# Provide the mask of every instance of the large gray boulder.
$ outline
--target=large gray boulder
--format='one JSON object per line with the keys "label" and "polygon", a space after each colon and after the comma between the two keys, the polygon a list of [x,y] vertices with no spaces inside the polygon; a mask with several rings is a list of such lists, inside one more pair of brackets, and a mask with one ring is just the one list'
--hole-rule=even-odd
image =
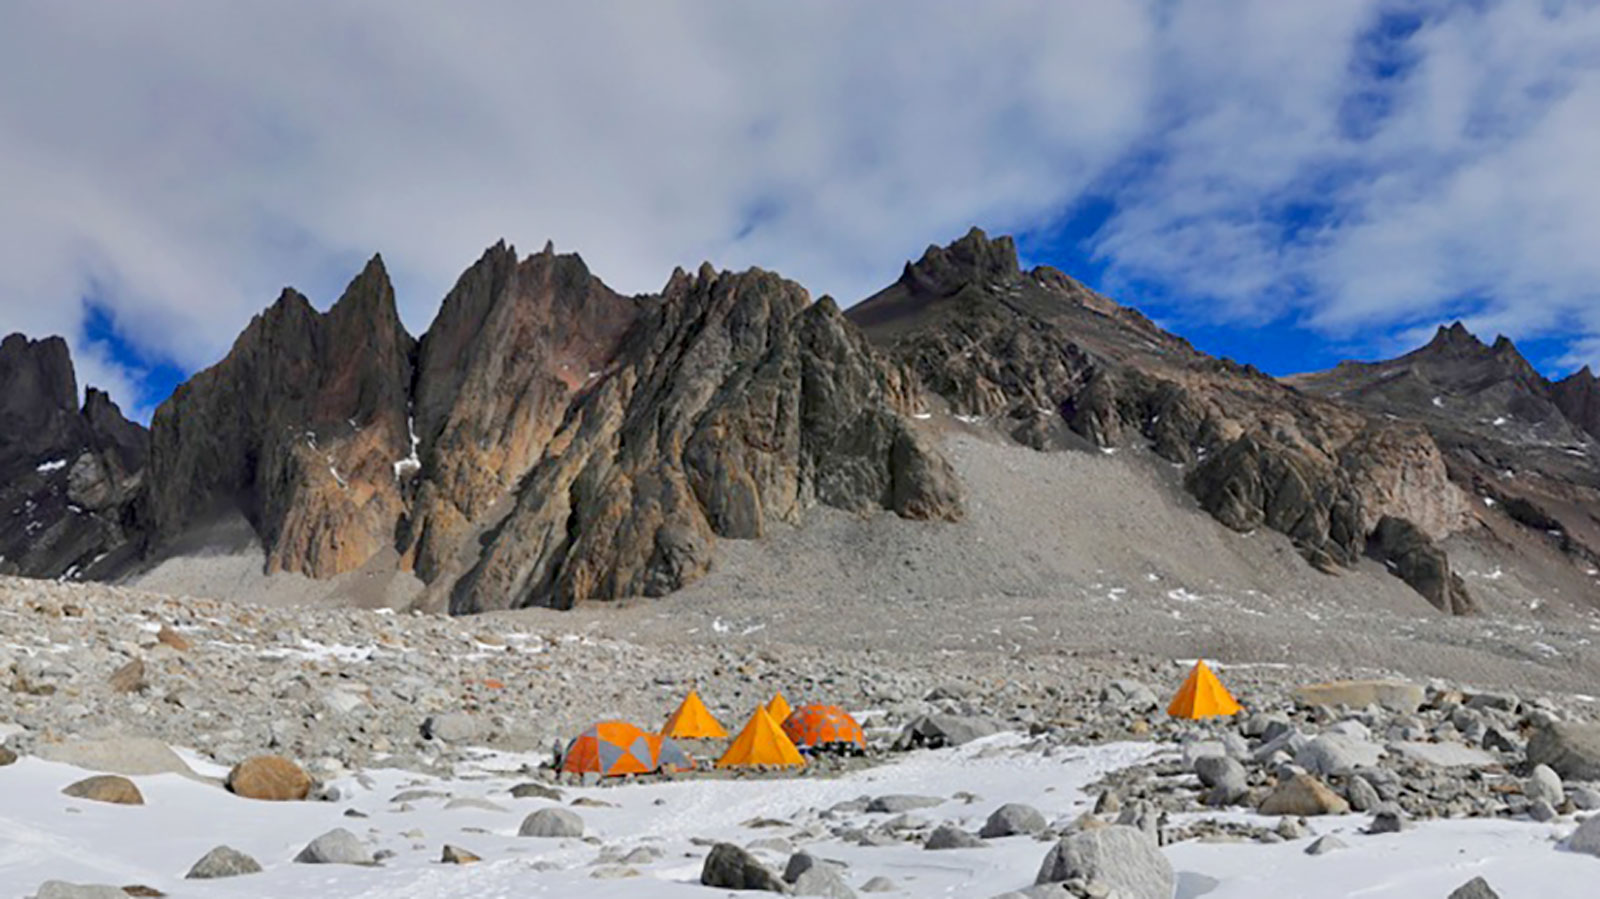
{"label": "large gray boulder", "polygon": [[873,798],[866,806],[866,812],[898,814],[935,807],[944,804],[946,800],[938,797],[898,794],[892,794]]}
{"label": "large gray boulder", "polygon": [[1247,773],[1242,764],[1232,758],[1224,756],[1203,756],[1195,761],[1194,769],[1202,784],[1210,789],[1205,798],[1206,804],[1213,806],[1226,806],[1238,801],[1248,793]]}
{"label": "large gray boulder", "polygon": [[454,712],[426,718],[421,727],[423,738],[450,743],[468,743],[481,739],[483,734],[483,724],[477,716],[462,712]]}
{"label": "large gray boulder", "polygon": [[1421,685],[1397,680],[1347,680],[1307,685],[1294,690],[1294,698],[1302,705],[1311,706],[1361,708],[1375,704],[1391,711],[1409,715],[1415,713],[1425,699],[1425,693]]}
{"label": "large gray boulder", "polygon": [[543,808],[532,813],[525,818],[519,829],[519,836],[541,838],[577,838],[582,837],[584,830],[583,820],[575,813],[562,808]]}
{"label": "large gray boulder", "polygon": [[1046,829],[1047,822],[1043,815],[1034,807],[1020,803],[1008,803],[997,808],[988,818],[979,833],[979,837],[990,838],[1039,833]]}
{"label": "large gray boulder", "polygon": [[1585,820],[1568,839],[1567,848],[1572,851],[1588,854],[1600,857],[1600,815],[1594,815]]}
{"label": "large gray boulder", "polygon": [[71,740],[59,743],[41,742],[32,753],[43,760],[66,764],[91,771],[134,777],[172,773],[196,780],[207,781],[190,768],[187,763],[162,741],[146,737],[113,735],[100,738]]}
{"label": "large gray boulder", "polygon": [[961,716],[945,714],[934,714],[920,717],[907,725],[895,745],[901,749],[922,747],[935,748],[960,745],[1001,732],[1000,724],[990,719],[977,716]]}
{"label": "large gray boulder", "polygon": [[976,848],[983,848],[989,844],[956,826],[947,823],[941,825],[933,830],[925,842],[924,848],[928,850],[942,850]]}
{"label": "large gray boulder", "polygon": [[1062,838],[1047,854],[1036,878],[1036,884],[1056,883],[1074,879],[1099,882],[1127,899],[1172,899],[1176,886],[1176,878],[1171,866],[1153,839],[1134,827],[1111,826],[1078,832]]}
{"label": "large gray boulder", "polygon": [[855,899],[856,894],[845,882],[840,874],[831,865],[821,864],[806,869],[790,882],[793,895],[826,897],[826,899]]}
{"label": "large gray boulder", "polygon": [[1099,700],[1104,704],[1118,710],[1137,713],[1148,712],[1159,707],[1159,699],[1152,689],[1140,681],[1129,679],[1120,679],[1112,681],[1100,690]]}
{"label": "large gray boulder", "polygon": [[262,871],[260,864],[250,856],[223,844],[213,849],[195,863],[186,875],[186,879],[218,879],[258,873]]}
{"label": "large gray boulder", "polygon": [[1358,768],[1375,766],[1383,754],[1383,747],[1348,735],[1336,733],[1325,733],[1313,739],[1294,754],[1294,764],[1307,771],[1323,777],[1349,774]]}
{"label": "large gray boulder", "polygon": [[119,887],[107,885],[82,885],[59,881],[47,881],[38,888],[35,894],[35,899],[127,899],[128,894]]}
{"label": "large gray boulder", "polygon": [[1472,879],[1450,893],[1447,899],[1500,899],[1499,894],[1492,889],[1483,877],[1479,876]]}
{"label": "large gray boulder", "polygon": [[376,863],[374,857],[364,844],[351,832],[342,828],[337,828],[320,836],[307,845],[295,858],[294,862],[312,864],[331,864],[372,865]]}
{"label": "large gray boulder", "polygon": [[714,846],[704,862],[700,881],[703,885],[736,890],[756,890],[783,893],[787,892],[787,887],[783,880],[747,851],[735,845],[727,843],[719,843]]}
{"label": "large gray boulder", "polygon": [[1527,761],[1534,765],[1546,765],[1565,780],[1588,781],[1600,781],[1600,724],[1585,724],[1554,722],[1539,728],[1529,740],[1526,752]]}

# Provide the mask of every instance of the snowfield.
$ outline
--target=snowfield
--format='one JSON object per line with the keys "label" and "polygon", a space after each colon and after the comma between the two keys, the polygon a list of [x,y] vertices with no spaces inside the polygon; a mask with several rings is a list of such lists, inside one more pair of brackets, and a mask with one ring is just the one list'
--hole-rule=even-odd
{"label": "snowfield", "polygon": [[[60,789],[88,774],[70,766],[24,758],[0,772],[0,896],[29,896],[45,880],[154,887],[177,897],[471,897],[584,896],[596,899],[727,895],[697,884],[706,846],[691,843],[692,837],[747,845],[758,839],[786,836],[818,857],[846,862],[845,880],[855,889],[876,875],[892,879],[898,896],[986,897],[1031,885],[1049,844],[1025,836],[991,840],[988,848],[928,851],[915,842],[871,849],[830,838],[794,837],[822,809],[863,795],[914,794],[948,798],[944,805],[914,813],[934,823],[953,821],[974,832],[1001,803],[1024,802],[1038,807],[1053,824],[1087,812],[1094,798],[1083,789],[1109,771],[1143,761],[1153,752],[1149,744],[1114,744],[1046,754],[1023,750],[1020,736],[1002,735],[952,750],[920,751],[884,766],[836,778],[697,780],[566,790],[566,804],[581,796],[616,806],[573,808],[586,822],[585,840],[517,837],[522,817],[554,802],[510,797],[509,787],[529,780],[515,772],[529,757],[487,753],[448,781],[382,768],[338,780],[339,802],[267,803],[235,797],[217,786],[172,774],[133,778],[145,796],[145,806],[116,806],[64,797]],[[1556,844],[1574,825],[1505,821],[1448,821],[1418,824],[1400,834],[1365,836],[1366,816],[1310,819],[1310,838],[1274,845],[1185,842],[1164,849],[1178,873],[1178,897],[1441,897],[1480,874],[1505,897],[1593,897],[1600,879],[1600,859],[1568,852]],[[378,867],[297,864],[290,861],[310,840],[343,826],[376,850],[395,852]],[[184,881],[193,862],[221,843],[256,857],[265,872],[226,880]],[[659,860],[627,866],[596,862],[602,854],[619,857],[642,846],[661,850]],[[1350,847],[1319,858],[1303,854],[1311,838],[1334,832]],[[439,863],[446,842],[470,850],[485,860],[466,867]],[[450,794],[412,800],[408,810],[390,798],[412,788]],[[450,799],[484,799],[504,809],[446,807]],[[780,872],[788,853],[756,849],[756,854]],[[880,823],[890,815],[848,812],[845,823]],[[225,773],[190,757],[198,772],[214,776]],[[756,819],[775,819],[787,825],[748,827]],[[1214,817],[1247,821],[1251,815],[1227,812]]]}

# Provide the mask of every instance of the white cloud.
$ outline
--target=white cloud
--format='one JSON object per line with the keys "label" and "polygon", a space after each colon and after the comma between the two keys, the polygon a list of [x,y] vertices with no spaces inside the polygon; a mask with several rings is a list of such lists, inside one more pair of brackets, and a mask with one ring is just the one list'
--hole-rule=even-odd
{"label": "white cloud", "polygon": [[[11,7],[0,40],[0,329],[69,335],[88,381],[110,385],[125,403],[136,374],[84,338],[85,294],[105,300],[122,334],[146,352],[194,369],[217,359],[249,318],[291,283],[325,307],[374,250],[390,263],[408,327],[423,330],[455,276],[495,239],[581,251],[595,271],[622,291],[656,290],[676,264],[763,265],[850,302],[895,277],[900,261],[975,224],[1011,231],[1046,224],[1086,190],[1115,188],[1116,213],[1098,238],[1111,286],[1151,281],[1194,301],[1173,319],[1255,323],[1289,314],[1339,341],[1374,345],[1464,309],[1476,328],[1525,336],[1571,331],[1576,348],[1600,346],[1597,246],[1600,12],[1594,3],[1439,3],[1243,0],[1212,4],[887,0],[769,5],[730,0],[561,4],[490,0],[449,6],[393,0],[299,4],[108,1]],[[1375,76],[1365,35],[1383,8],[1420,9],[1425,24],[1402,44],[1412,63],[1397,80]],[[1280,217],[1288,204],[1322,203],[1328,215],[1286,242]]]}
{"label": "white cloud", "polygon": [[0,327],[75,334],[83,313],[79,298],[97,284],[129,339],[190,369],[216,360],[248,318],[290,282],[326,306],[368,253],[382,251],[395,276],[407,325],[421,331],[455,276],[497,237],[533,250],[549,236],[623,291],[657,290],[675,264],[764,265],[851,302],[895,276],[901,259],[976,222],[1009,229],[1047,219],[1124,150],[1142,125],[1153,23],[1137,5],[1001,2],[983,7],[941,2],[754,4],[739,2],[425,4],[421,3],[227,4],[159,1],[143,3],[36,4],[9,11],[0,49],[0,190],[13,199],[0,226]]}

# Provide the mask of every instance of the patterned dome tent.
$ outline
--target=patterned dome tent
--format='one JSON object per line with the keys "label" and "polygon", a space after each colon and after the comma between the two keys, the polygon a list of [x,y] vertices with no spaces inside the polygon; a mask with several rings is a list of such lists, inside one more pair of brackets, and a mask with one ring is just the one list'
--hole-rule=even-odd
{"label": "patterned dome tent", "polygon": [[603,776],[651,773],[659,767],[657,760],[658,749],[652,745],[649,734],[633,724],[623,721],[602,721],[587,729],[569,744],[562,765],[563,772],[580,773],[597,772]]}
{"label": "patterned dome tent", "polygon": [[674,739],[663,735],[646,734],[646,740],[650,744],[655,770],[677,772],[693,771],[696,767],[693,759]]}
{"label": "patterned dome tent", "polygon": [[862,728],[851,716],[838,706],[822,704],[809,704],[795,708],[782,725],[784,733],[800,748],[806,750],[830,749],[860,752],[866,748],[866,742]]}

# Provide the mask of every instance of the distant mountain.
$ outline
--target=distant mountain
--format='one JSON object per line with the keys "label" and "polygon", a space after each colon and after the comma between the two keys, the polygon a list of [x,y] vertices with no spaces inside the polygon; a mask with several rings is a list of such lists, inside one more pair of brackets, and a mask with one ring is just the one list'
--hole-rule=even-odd
{"label": "distant mountain", "polygon": [[58,337],[34,341],[14,333],[0,342],[0,574],[24,574],[46,578],[91,575],[104,568],[110,556],[128,544],[129,505],[139,489],[148,451],[148,432],[125,418],[104,392],[90,387],[81,408],[75,372],[65,342]]}
{"label": "distant mountain", "polygon": [[1147,452],[1176,466],[1193,501],[1228,529],[1281,531],[1316,568],[1333,574],[1374,557],[1443,612],[1469,613],[1476,605],[1444,546],[1481,537],[1585,568],[1600,556],[1600,525],[1588,512],[1600,497],[1600,385],[1588,370],[1551,384],[1503,338],[1487,347],[1457,324],[1405,357],[1283,379],[1210,355],[1051,267],[1021,270],[1013,242],[975,230],[946,247],[931,247],[891,285],[847,311],[770,272],[675,271],[660,294],[621,297],[588,271],[581,258],[546,249],[526,258],[497,243],[461,276],[420,341],[401,327],[383,260],[375,257],[325,314],[292,289],[249,324],[225,359],[183,384],[155,414],[150,434],[124,421],[96,390],[81,410],[64,344],[8,338],[0,357],[7,441],[0,446],[5,501],[33,518],[0,521],[1,571],[107,577],[198,550],[212,522],[243,521],[262,549],[265,570],[328,579],[358,572],[411,572],[423,583],[423,603],[460,613],[668,594],[708,570],[718,540],[767,537],[775,522],[802,526],[815,505],[941,522],[963,516],[965,493],[941,448],[942,421],[992,432],[1042,452]]}

